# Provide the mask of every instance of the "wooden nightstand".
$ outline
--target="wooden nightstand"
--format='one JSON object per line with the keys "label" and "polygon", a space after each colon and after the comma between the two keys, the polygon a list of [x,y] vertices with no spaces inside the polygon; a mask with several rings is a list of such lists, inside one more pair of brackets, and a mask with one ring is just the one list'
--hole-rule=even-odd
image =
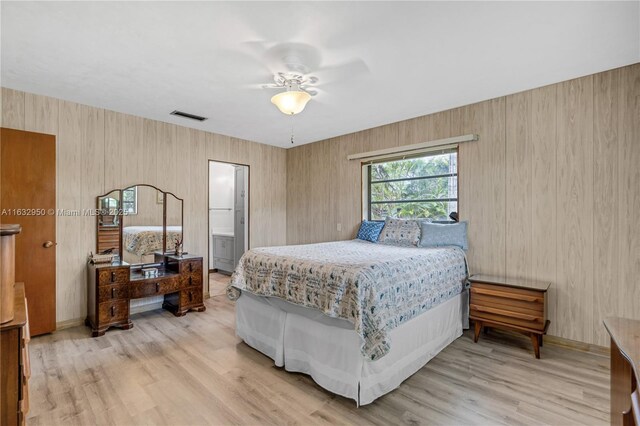
{"label": "wooden nightstand", "polygon": [[547,293],[550,283],[483,275],[475,275],[469,278],[471,284],[470,291],[470,319],[474,320],[475,325],[474,334],[474,342],[476,342],[483,327],[491,327],[511,330],[523,333],[530,336],[533,345],[536,358],[540,358],[540,348],[543,343],[543,336],[546,332],[550,323],[547,319]]}

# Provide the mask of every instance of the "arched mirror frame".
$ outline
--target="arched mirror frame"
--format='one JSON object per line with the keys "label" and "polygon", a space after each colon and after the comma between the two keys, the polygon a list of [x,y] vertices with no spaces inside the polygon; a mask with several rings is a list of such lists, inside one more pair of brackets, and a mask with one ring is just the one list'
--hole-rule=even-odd
{"label": "arched mirror frame", "polygon": [[117,191],[119,204],[115,217],[117,218],[118,224],[119,243],[118,252],[120,259],[123,259],[123,225],[122,218],[123,214],[122,203],[123,191],[133,187],[138,187],[142,186],[152,188],[163,194],[163,245],[162,249],[163,255],[167,250],[167,195],[171,195],[178,201],[181,203],[180,220],[180,225],[182,237],[182,241],[184,244],[184,200],[171,192],[165,191],[151,184],[134,184],[121,188],[113,189],[103,194],[96,197],[96,201],[98,210],[98,214],[96,214],[96,250],[98,253],[99,237],[98,233],[99,231],[101,212],[100,200]]}

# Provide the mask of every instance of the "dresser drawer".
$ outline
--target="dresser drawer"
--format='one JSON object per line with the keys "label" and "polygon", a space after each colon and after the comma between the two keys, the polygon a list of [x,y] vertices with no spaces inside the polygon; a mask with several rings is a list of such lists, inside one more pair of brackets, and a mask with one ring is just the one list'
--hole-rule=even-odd
{"label": "dresser drawer", "polygon": [[187,260],[180,262],[180,274],[187,274],[202,275],[203,268],[201,259],[195,259],[193,260]]}
{"label": "dresser drawer", "polygon": [[182,308],[198,305],[201,305],[203,302],[203,295],[201,287],[191,287],[193,288],[188,288],[180,292],[180,304]]}
{"label": "dresser drawer", "polygon": [[100,324],[106,324],[114,322],[119,322],[127,319],[129,311],[129,300],[114,300],[116,301],[111,301],[100,303],[98,308],[99,312],[99,320]]}
{"label": "dresser drawer", "polygon": [[128,268],[111,268],[111,269],[98,270],[98,285],[125,284],[129,282],[129,278],[130,272]]}
{"label": "dresser drawer", "polygon": [[203,282],[202,275],[201,273],[194,273],[192,274],[188,274],[184,275],[181,277],[182,281],[182,288],[197,286],[201,287]]}
{"label": "dresser drawer", "polygon": [[125,299],[129,297],[129,284],[116,284],[114,285],[104,285],[99,287],[98,292],[98,303],[119,299]]}
{"label": "dresser drawer", "polygon": [[27,378],[27,379],[31,377],[31,369],[30,362],[29,349],[28,344],[24,344],[22,347],[21,352],[21,357],[22,359],[21,364],[23,368],[22,372],[25,378]]}
{"label": "dresser drawer", "polygon": [[181,284],[179,277],[175,276],[176,277],[160,278],[156,280],[152,280],[137,282],[135,281],[131,282],[129,293],[130,298],[140,298],[166,294],[176,292],[180,290]]}

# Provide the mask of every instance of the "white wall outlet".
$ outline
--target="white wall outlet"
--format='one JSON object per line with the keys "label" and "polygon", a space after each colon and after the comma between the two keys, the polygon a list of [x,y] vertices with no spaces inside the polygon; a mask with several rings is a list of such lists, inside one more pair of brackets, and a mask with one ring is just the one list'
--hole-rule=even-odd
{"label": "white wall outlet", "polygon": [[337,231],[340,232],[342,231],[342,225],[343,224],[339,223],[337,225]]}

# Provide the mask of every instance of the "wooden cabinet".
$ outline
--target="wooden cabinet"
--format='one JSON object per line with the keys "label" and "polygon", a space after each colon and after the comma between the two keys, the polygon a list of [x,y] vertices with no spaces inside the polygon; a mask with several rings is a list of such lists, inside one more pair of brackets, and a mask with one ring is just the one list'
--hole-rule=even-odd
{"label": "wooden cabinet", "polygon": [[128,329],[133,326],[129,318],[130,280],[130,270],[128,265],[119,263],[112,264],[90,264],[88,268],[88,312],[85,324],[92,328],[92,336],[96,337],[104,334],[108,328],[113,327]]}
{"label": "wooden cabinet", "polygon": [[529,335],[532,341],[536,358],[540,358],[540,348],[543,342],[543,337],[549,325],[547,318],[547,305],[546,300],[549,283],[479,275],[474,275],[469,280],[471,284],[470,293],[470,317],[475,323],[474,341],[477,342],[482,327],[493,327],[513,330]]}
{"label": "wooden cabinet", "polygon": [[610,336],[610,424],[615,426],[620,425],[640,425],[640,339],[640,321],[623,318],[612,317],[604,319],[604,325]]}
{"label": "wooden cabinet", "polygon": [[30,339],[27,304],[23,283],[15,283],[14,319],[0,325],[0,358],[0,379],[2,392],[0,392],[0,425],[23,425],[29,408],[29,392],[28,381],[31,376],[28,344]]}
{"label": "wooden cabinet", "polygon": [[169,310],[177,316],[181,316],[190,310],[202,311],[206,309],[203,302],[203,269],[201,257],[185,255],[181,257],[157,254],[155,260],[163,265],[159,270],[158,276],[151,278],[144,277],[141,271],[123,262],[108,264],[88,264],[88,313],[85,324],[91,328],[93,337],[103,335],[111,326],[126,329],[133,327],[130,317],[129,305],[130,299],[164,295],[163,307]]}
{"label": "wooden cabinet", "polygon": [[235,267],[234,262],[234,257],[235,251],[234,246],[235,242],[235,238],[230,236],[217,235],[213,234],[213,251],[212,255],[213,259],[213,268],[222,271],[230,273],[234,271]]}

